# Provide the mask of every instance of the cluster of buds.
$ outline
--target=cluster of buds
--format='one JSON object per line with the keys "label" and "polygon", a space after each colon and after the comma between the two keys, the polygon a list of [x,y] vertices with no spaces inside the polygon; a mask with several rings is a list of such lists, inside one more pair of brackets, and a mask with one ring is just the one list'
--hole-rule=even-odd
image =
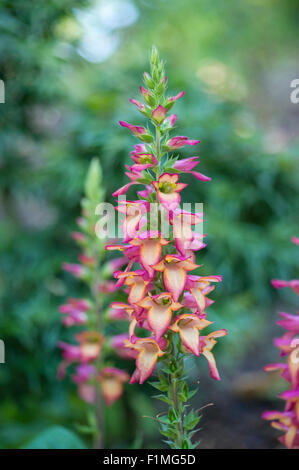
{"label": "cluster of buds", "polygon": [[[286,402],[285,407],[283,412],[277,411],[265,411],[262,416],[265,420],[270,420],[273,427],[283,432],[283,436],[280,437],[280,441],[289,449],[295,448],[299,449],[299,310],[295,316],[288,313],[280,313],[281,319],[276,323],[287,331],[282,337],[275,339],[275,344],[281,351],[281,357],[286,357],[286,362],[274,363],[265,367],[264,370],[268,371],[281,370],[281,375],[289,384],[289,389],[285,391],[279,396]],[[299,296],[299,280],[284,281],[282,280],[273,280],[272,285],[278,289],[286,287],[290,288]],[[299,239],[293,236],[292,241],[299,246]]]}
{"label": "cluster of buds", "polygon": [[59,307],[63,324],[67,327],[77,327],[77,331],[74,336],[76,343],[72,344],[60,341],[59,346],[62,350],[63,360],[60,364],[58,374],[59,378],[64,378],[67,369],[71,364],[74,368],[74,372],[71,376],[72,381],[77,384],[79,396],[88,403],[96,403],[98,388],[107,405],[111,405],[122,396],[123,384],[129,380],[128,374],[124,371],[114,367],[111,357],[115,353],[119,353],[117,342],[120,336],[110,337],[106,332],[106,324],[113,316],[113,312],[104,312],[107,297],[117,289],[115,281],[111,280],[113,272],[121,267],[127,260],[123,257],[110,261],[105,261],[105,243],[103,239],[97,237],[95,231],[95,209],[97,205],[103,198],[103,193],[101,189],[101,171],[98,160],[93,160],[86,179],[85,192],[85,197],[82,201],[82,215],[77,221],[80,230],[72,233],[73,238],[81,248],[77,264],[64,263],[62,268],[84,282],[88,288],[88,298],[69,298],[66,303]]}
{"label": "cluster of buds", "polygon": [[[184,359],[187,355],[203,356],[207,359],[211,375],[216,380],[220,379],[212,351],[217,339],[227,334],[225,328],[202,335],[202,331],[213,323],[208,320],[206,310],[213,302],[208,296],[215,289],[213,284],[222,281],[221,275],[203,276],[190,273],[200,267],[196,262],[195,252],[205,247],[202,234],[192,229],[202,222],[202,213],[186,211],[181,208],[181,192],[187,185],[180,181],[181,174],[188,173],[201,181],[210,181],[208,177],[192,169],[199,164],[198,156],[182,159],[169,153],[185,146],[195,146],[200,142],[184,136],[168,137],[177,122],[176,114],[167,115],[184,92],[170,97],[165,96],[167,85],[163,62],[159,60],[157,50],[153,48],[151,56],[151,75],[144,73],[145,87],[139,87],[145,103],[134,99],[130,100],[149,121],[149,126],[145,127],[120,121],[121,126],[128,128],[140,141],[131,153],[132,165],[126,165],[129,182],[112,194],[120,200],[116,209],[124,216],[123,227],[123,242],[117,245],[107,245],[106,250],[120,250],[128,261],[124,271],[116,270],[115,275],[118,287],[125,286],[125,291],[128,295],[128,302],[113,302],[111,306],[119,318],[126,318],[129,322],[129,339],[123,342],[136,360],[136,368],[129,383],[145,382],[154,372],[158,361],[161,365],[159,372],[159,381],[152,384],[167,395],[158,396],[169,405],[168,416],[159,419],[162,433],[172,448],[194,448],[191,438],[199,418],[193,411],[187,413],[185,403],[195,392],[189,390],[185,380]],[[124,200],[124,196],[132,185],[145,185],[137,191],[138,199]],[[165,221],[169,233],[165,235]]]}

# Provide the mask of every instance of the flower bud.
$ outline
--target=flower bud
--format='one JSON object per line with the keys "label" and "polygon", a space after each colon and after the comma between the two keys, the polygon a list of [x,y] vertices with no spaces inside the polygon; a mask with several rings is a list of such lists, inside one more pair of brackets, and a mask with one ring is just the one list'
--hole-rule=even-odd
{"label": "flower bud", "polygon": [[155,86],[155,84],[153,80],[150,75],[146,72],[144,72],[144,79],[146,86],[147,86],[151,89],[153,89]]}
{"label": "flower bud", "polygon": [[163,106],[160,105],[152,112],[152,116],[156,123],[160,124],[164,121],[166,114],[166,110]]}
{"label": "flower bud", "polygon": [[158,66],[159,64],[159,56],[158,51],[156,47],[157,46],[153,46],[152,48],[150,61],[153,66]]}

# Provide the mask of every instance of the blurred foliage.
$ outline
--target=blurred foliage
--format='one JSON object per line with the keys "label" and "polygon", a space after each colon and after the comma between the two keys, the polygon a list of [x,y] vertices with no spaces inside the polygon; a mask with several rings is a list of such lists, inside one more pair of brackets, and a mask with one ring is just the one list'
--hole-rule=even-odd
{"label": "blurred foliage", "polygon": [[[62,425],[70,429],[84,418],[72,384],[56,382],[56,371],[60,356],[55,344],[64,334],[56,308],[67,291],[79,296],[78,285],[61,272],[61,261],[74,261],[77,253],[69,235],[79,211],[85,173],[91,158],[98,155],[102,166],[107,197],[126,181],[123,169],[134,141],[117,123],[119,119],[142,124],[142,119],[128,102],[129,97],[137,97],[143,70],[147,69],[148,51],[154,42],[166,60],[170,91],[186,90],[186,96],[177,105],[179,134],[201,139],[199,150],[201,171],[214,179],[207,185],[188,177],[185,201],[204,202],[208,248],[198,256],[204,273],[224,274],[224,282],[212,294],[216,302],[211,312],[218,328],[226,327],[230,334],[216,349],[220,371],[225,367],[233,377],[230,366],[244,360],[254,351],[260,351],[259,364],[265,364],[272,350],[265,350],[264,342],[271,343],[277,301],[293,302],[288,293],[274,293],[269,279],[295,277],[299,259],[289,237],[299,233],[298,166],[298,110],[289,101],[289,83],[295,76],[298,59],[298,33],[299,8],[296,0],[248,0],[244,1],[172,0],[99,1],[99,6],[114,5],[114,14],[121,10],[125,24],[125,10],[118,9],[118,4],[135,5],[136,21],[125,27],[103,28],[109,40],[117,44],[114,53],[101,63],[88,62],[78,49],[84,29],[78,10],[87,11],[92,2],[81,0],[49,0],[45,2],[15,0],[0,2],[0,78],[5,81],[6,103],[0,105],[0,217],[0,294],[1,298],[0,335],[6,346],[6,364],[0,366],[1,447],[23,446],[41,431],[53,425]],[[149,445],[155,441],[154,422],[140,419],[141,414],[154,414],[147,387],[127,387],[123,404],[112,407],[108,425],[111,446]],[[140,435],[128,436],[128,419],[135,419],[135,429],[143,431],[143,443],[136,443]],[[133,400],[137,403],[133,418],[131,407],[126,405]],[[199,366],[206,371],[204,362]]]}

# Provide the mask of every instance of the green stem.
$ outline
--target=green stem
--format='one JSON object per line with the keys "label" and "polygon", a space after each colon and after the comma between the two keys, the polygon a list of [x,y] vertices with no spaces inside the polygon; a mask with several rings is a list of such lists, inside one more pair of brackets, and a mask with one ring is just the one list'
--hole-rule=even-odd
{"label": "green stem", "polygon": [[160,160],[161,156],[160,151],[160,126],[156,126],[156,156],[158,163],[156,170],[156,174],[159,179],[160,173]]}
{"label": "green stem", "polygon": [[[176,370],[176,372],[172,373],[170,377],[171,383],[171,395],[173,403],[173,406],[176,412],[177,416],[179,416],[179,421],[177,424],[177,430],[176,443],[181,449],[184,438],[184,429],[182,417],[182,408],[181,403],[178,397],[178,389],[177,384],[180,379],[182,374],[178,374]],[[171,354],[174,359],[176,365],[179,360],[175,345],[172,340],[172,350]]]}
{"label": "green stem", "polygon": [[[104,331],[103,330],[102,311],[102,304],[101,297],[98,290],[100,281],[100,263],[101,261],[98,252],[96,240],[93,244],[93,253],[94,259],[98,260],[98,261],[95,267],[94,275],[91,286],[91,293],[93,297],[94,301],[95,309],[95,329],[100,332]],[[96,449],[102,449],[104,446],[104,428],[103,409],[102,396],[97,386],[96,390],[95,411],[96,422],[97,424],[97,432],[95,432],[94,439],[93,447]],[[102,354],[97,358],[96,365],[98,370],[102,367],[103,358]]]}

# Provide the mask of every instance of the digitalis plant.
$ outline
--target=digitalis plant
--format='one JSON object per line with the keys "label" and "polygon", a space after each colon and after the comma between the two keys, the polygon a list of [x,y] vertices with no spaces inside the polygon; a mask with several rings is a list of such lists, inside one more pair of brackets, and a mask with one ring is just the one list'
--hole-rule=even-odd
{"label": "digitalis plant", "polygon": [[[266,411],[262,414],[263,419],[270,420],[273,427],[284,433],[279,439],[289,449],[299,449],[299,310],[295,315],[284,312],[280,313],[281,319],[277,321],[277,324],[286,330],[285,334],[280,338],[275,339],[275,344],[281,351],[280,356],[286,358],[286,361],[267,365],[263,370],[267,371],[282,370],[281,376],[289,383],[289,388],[279,396],[285,401],[285,407],[283,412],[279,411]],[[292,289],[295,294],[299,295],[299,280],[284,281],[282,280],[273,280],[272,285],[278,289],[288,287]],[[292,240],[295,244],[299,245],[299,239],[294,236]]]}
{"label": "digitalis plant", "polygon": [[113,312],[105,312],[110,296],[117,288],[115,281],[110,280],[114,270],[122,266],[127,260],[123,257],[110,261],[105,261],[105,240],[97,236],[95,229],[97,218],[95,209],[104,198],[101,169],[98,160],[94,159],[91,163],[86,179],[85,190],[85,196],[82,201],[82,216],[77,220],[80,230],[71,234],[73,238],[81,248],[81,252],[78,257],[79,263],[74,264],[64,263],[63,268],[84,283],[87,288],[87,296],[83,298],[69,298],[65,304],[60,306],[59,310],[63,317],[62,321],[65,327],[74,327],[76,344],[60,342],[59,346],[62,350],[63,361],[60,365],[58,374],[59,378],[63,378],[69,365],[76,369],[71,376],[72,381],[77,384],[79,396],[90,405],[87,415],[88,425],[80,428],[84,431],[95,435],[95,447],[103,447],[103,410],[102,397],[106,405],[110,406],[121,397],[123,390],[123,384],[128,381],[129,375],[124,371],[114,367],[113,354],[117,354],[124,357],[119,346],[119,338],[123,341],[125,335],[110,336],[107,331],[107,324],[113,320]]}
{"label": "digitalis plant", "polygon": [[[130,130],[140,141],[131,153],[132,166],[125,165],[130,182],[112,194],[119,199],[116,209],[125,217],[123,223],[123,242],[117,245],[107,245],[106,250],[120,250],[128,260],[125,271],[116,270],[115,275],[119,287],[124,286],[128,296],[128,303],[113,302],[111,306],[129,319],[129,339],[123,342],[136,358],[136,369],[129,382],[143,384],[153,373],[158,362],[158,379],[151,384],[162,393],[155,397],[168,404],[168,415],[158,417],[162,434],[171,448],[190,449],[196,447],[198,443],[191,441],[200,416],[189,408],[188,401],[197,392],[188,388],[185,360],[190,354],[207,358],[211,375],[216,381],[220,379],[212,351],[218,338],[227,334],[227,330],[221,329],[202,336],[202,331],[211,325],[205,309],[214,302],[207,297],[214,288],[212,284],[222,281],[221,276],[202,276],[191,273],[200,267],[196,262],[195,252],[205,247],[201,233],[196,233],[192,228],[201,222],[202,214],[185,211],[180,206],[182,190],[187,186],[180,178],[185,173],[192,174],[197,180],[205,182],[211,178],[193,170],[199,162],[198,157],[180,159],[170,153],[186,146],[195,146],[200,142],[184,136],[169,137],[177,121],[176,114],[167,115],[179,98],[183,97],[184,91],[172,97],[166,96],[167,81],[164,71],[164,64],[159,59],[157,49],[153,48],[150,61],[151,74],[144,73],[145,89],[142,85],[140,89],[144,102],[130,100],[148,121],[148,126],[133,125],[120,120],[120,125]],[[129,188],[136,185],[145,185],[144,189],[139,188],[138,199],[127,201],[124,197]],[[166,237],[165,220],[170,233]]]}

